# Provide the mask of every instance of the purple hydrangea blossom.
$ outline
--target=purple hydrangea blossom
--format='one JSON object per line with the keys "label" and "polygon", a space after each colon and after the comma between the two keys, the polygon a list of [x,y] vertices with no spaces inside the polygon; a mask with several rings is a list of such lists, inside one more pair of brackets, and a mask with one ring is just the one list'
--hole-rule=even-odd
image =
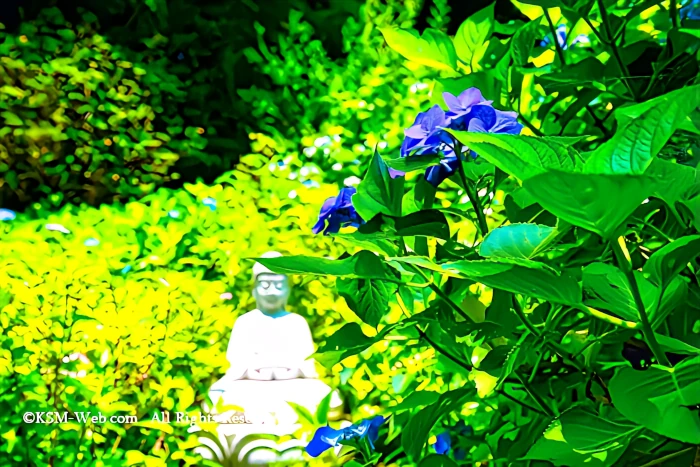
{"label": "purple hydrangea blossom", "polygon": [[[428,168],[425,173],[426,180],[436,187],[457,171],[460,161],[454,150],[454,142],[445,130],[446,128],[463,131],[514,134],[519,134],[524,126],[517,122],[517,113],[501,111],[493,108],[492,102],[485,99],[478,88],[469,88],[456,96],[447,92],[442,95],[449,110],[445,113],[437,104],[427,111],[418,115],[413,126],[405,130],[405,137],[401,153],[402,157],[424,154],[440,154],[443,158],[439,164]],[[469,153],[468,149],[464,148],[463,155]],[[476,154],[472,152],[471,157],[476,159]]]}
{"label": "purple hydrangea blossom", "polygon": [[335,197],[328,198],[323,205],[319,214],[318,220],[312,229],[313,233],[317,234],[322,232],[326,235],[330,233],[337,233],[341,227],[349,225],[358,227],[363,221],[353,206],[351,199],[356,192],[355,187],[346,187],[340,190],[339,194]]}
{"label": "purple hydrangea blossom", "polygon": [[404,131],[405,137],[401,147],[401,157],[405,157],[411,154],[429,154],[437,152],[443,144],[450,141],[443,129],[448,125],[445,112],[440,106],[436,104],[428,110],[418,114],[412,126],[408,128]]}
{"label": "purple hydrangea blossom", "polygon": [[306,452],[312,457],[317,457],[327,450],[340,444],[343,440],[363,439],[367,439],[371,448],[374,449],[374,443],[377,440],[379,427],[387,420],[382,416],[377,416],[372,418],[339,430],[334,429],[329,426],[325,426],[318,428],[312,439],[306,447]]}

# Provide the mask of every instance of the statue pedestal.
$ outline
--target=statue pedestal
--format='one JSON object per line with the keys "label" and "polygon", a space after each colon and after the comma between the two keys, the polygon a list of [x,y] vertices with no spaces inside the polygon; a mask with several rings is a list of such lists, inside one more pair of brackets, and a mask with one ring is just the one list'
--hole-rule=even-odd
{"label": "statue pedestal", "polygon": [[[244,380],[228,380],[225,376],[211,388],[209,395],[214,404],[222,403],[225,412],[213,415],[218,420],[217,432],[220,444],[229,446],[229,457],[235,457],[239,465],[265,465],[286,460],[299,461],[303,459],[303,450],[309,440],[292,440],[280,442],[280,438],[291,435],[300,428],[297,414],[289,402],[296,404],[315,414],[321,401],[331,393],[331,387],[317,379],[299,379],[266,381]],[[330,408],[338,408],[341,403],[340,398],[334,395],[331,400]],[[226,410],[226,406],[235,406],[241,409]],[[234,420],[239,423],[224,423],[223,420]]]}

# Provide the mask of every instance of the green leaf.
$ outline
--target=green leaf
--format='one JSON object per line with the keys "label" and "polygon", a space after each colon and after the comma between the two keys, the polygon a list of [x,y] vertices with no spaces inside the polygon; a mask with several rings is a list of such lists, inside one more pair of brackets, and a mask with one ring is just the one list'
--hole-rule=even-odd
{"label": "green leaf", "polygon": [[457,65],[457,58],[454,46],[449,37],[440,31],[428,28],[423,33],[422,37],[414,30],[405,30],[392,27],[385,27],[380,29],[388,45],[397,52],[407,59],[430,67],[441,69],[455,70]]}
{"label": "green leaf", "polygon": [[433,404],[438,401],[441,395],[440,393],[431,391],[413,391],[403,401],[391,409],[395,414],[406,410],[411,410],[415,408]]}
{"label": "green leaf", "polygon": [[517,30],[510,42],[510,53],[515,65],[518,66],[524,66],[529,62],[530,54],[536,39],[537,39],[538,21],[529,21]]}
{"label": "green leaf", "polygon": [[572,147],[583,137],[544,137],[540,138],[525,136],[501,134],[479,133],[449,130],[449,132],[460,142],[470,149],[477,153],[480,157],[493,164],[505,172],[521,180],[527,179],[551,169],[559,169],[573,172],[578,171],[584,166],[585,162],[582,155]]}
{"label": "green leaf", "polygon": [[512,263],[498,262],[490,260],[470,261],[466,260],[442,264],[442,268],[457,277],[474,280],[490,287],[564,304],[579,306],[582,301],[582,292],[580,284],[574,277],[566,273],[559,274],[540,263],[524,260]]}
{"label": "green leaf", "polygon": [[438,165],[442,159],[440,155],[433,154],[431,155],[417,155],[406,157],[402,157],[391,159],[384,159],[384,162],[393,169],[408,173],[409,172],[426,169],[431,166]]}
{"label": "green leaf", "polygon": [[[639,316],[632,292],[626,277],[622,271],[614,266],[602,263],[593,263],[583,268],[583,289],[594,298],[585,301],[589,305],[610,311],[627,320],[637,321]],[[648,312],[658,297],[660,291],[647,281],[640,272],[634,271],[645,308]]]}
{"label": "green leaf", "polygon": [[418,467],[456,467],[459,465],[457,463],[445,455],[435,454],[431,454],[426,457],[422,459],[418,465]]}
{"label": "green leaf", "polygon": [[644,272],[649,274],[651,281],[664,288],[673,278],[687,267],[688,263],[692,262],[696,257],[700,255],[700,235],[693,235],[680,238],[670,243],[653,253],[644,266]]}
{"label": "green leaf", "polygon": [[578,451],[587,452],[600,452],[623,445],[627,445],[631,437],[632,437],[643,428],[639,425],[622,420],[613,421],[587,411],[581,408],[577,408],[564,412],[559,418],[562,428],[562,432],[566,442]]}
{"label": "green leaf", "polygon": [[613,404],[627,418],[659,434],[685,443],[700,444],[700,417],[697,410],[692,410],[693,406],[700,404],[700,356],[682,361],[672,368],[653,366],[644,371],[638,371],[628,367],[618,370],[610,381],[609,388]]}
{"label": "green leaf", "polygon": [[424,446],[434,425],[446,414],[460,409],[466,401],[468,397],[474,393],[474,389],[470,388],[462,388],[443,393],[436,402],[426,407],[413,416],[403,430],[401,438],[401,443],[404,450],[411,460],[415,462],[419,459]]}
{"label": "green leaf", "polygon": [[609,240],[614,236],[617,229],[654,190],[653,178],[643,176],[571,173],[557,170],[551,170],[523,181],[523,187],[528,190],[541,206],[559,218],[572,224],[594,232]]}
{"label": "green leaf", "polygon": [[479,254],[484,257],[499,258],[514,258],[529,259],[541,252],[556,238],[557,229],[547,226],[535,224],[509,224],[493,230],[485,237],[479,248]]}
{"label": "green leaf", "polygon": [[474,55],[477,50],[483,47],[485,42],[490,38],[494,25],[494,10],[495,4],[493,3],[488,6],[478,11],[467,18],[460,26],[454,38],[454,48],[459,59],[466,64],[471,66]]}
{"label": "green leaf", "polygon": [[364,219],[371,219],[380,213],[388,215],[401,216],[401,202],[403,194],[404,177],[391,178],[388,167],[375,148],[370,164],[364,178],[357,188],[357,192],[353,197],[353,205],[360,216]]}
{"label": "green leaf", "polygon": [[339,294],[345,299],[350,309],[355,312],[362,321],[376,328],[384,315],[388,312],[389,306],[389,298],[396,292],[397,288],[396,284],[380,280],[364,279],[348,279],[338,278],[336,282]]}
{"label": "green leaf", "polygon": [[438,210],[423,210],[400,217],[395,217],[379,215],[360,227],[354,235],[359,239],[366,235],[378,238],[389,238],[409,236],[420,236],[433,237],[448,240],[450,239],[450,228],[444,213]]}
{"label": "green leaf", "polygon": [[258,262],[278,274],[301,274],[371,279],[394,279],[385,265],[378,256],[368,251],[363,250],[348,258],[336,260],[300,255],[274,258],[253,258]]}
{"label": "green leaf", "polygon": [[383,335],[370,338],[363,333],[359,324],[355,323],[347,323],[326,340],[326,343],[317,350],[313,357],[326,368],[331,368],[336,364],[348,357],[362,352],[381,339]]}
{"label": "green leaf", "polygon": [[692,167],[660,159],[655,159],[644,174],[655,178],[655,190],[651,195],[666,202],[673,211],[676,212],[676,202],[686,199],[686,195],[692,192],[692,188],[698,185],[697,178],[697,169]]}
{"label": "green leaf", "polygon": [[700,84],[682,88],[640,104],[622,108],[617,111],[618,129],[613,137],[594,151],[587,162],[587,171],[604,174],[643,174],[676,130],[700,104]]}

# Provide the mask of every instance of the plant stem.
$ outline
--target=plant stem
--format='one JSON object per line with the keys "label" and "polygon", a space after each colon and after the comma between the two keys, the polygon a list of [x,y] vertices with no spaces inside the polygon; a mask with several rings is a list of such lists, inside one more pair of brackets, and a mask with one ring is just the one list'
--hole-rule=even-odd
{"label": "plant stem", "polygon": [[694,449],[694,447],[690,447],[679,451],[678,451],[654,460],[641,466],[642,467],[649,467],[661,464],[669,460],[682,455]]}
{"label": "plant stem", "polygon": [[605,30],[606,41],[607,45],[611,48],[613,56],[615,59],[623,75],[623,81],[634,100],[637,101],[637,96],[628,80],[629,74],[628,68],[624,63],[619,52],[616,42],[611,30],[610,25],[609,18],[603,2],[603,0],[596,0],[601,17],[604,30]]}
{"label": "plant stem", "polygon": [[559,44],[559,39],[556,33],[556,29],[548,12],[547,8],[542,7],[542,9],[547,20],[549,27],[551,33],[553,37],[553,41],[555,45],[555,49],[562,65],[566,67],[566,62],[562,47],[560,43]]}
{"label": "plant stem", "polygon": [[496,389],[495,392],[504,396],[510,400],[518,404],[527,409],[540,414],[546,416],[547,414],[540,410],[535,408],[524,402],[519,400],[505,391],[505,389]]}
{"label": "plant stem", "polygon": [[462,157],[458,156],[459,158],[458,171],[462,182],[462,186],[468,197],[473,208],[476,212],[479,230],[482,236],[485,237],[488,232],[488,227],[484,213],[479,200],[478,193],[473,185],[467,180],[463,165]]}
{"label": "plant stem", "polygon": [[424,339],[437,351],[455,363],[459,366],[467,370],[470,371],[474,368],[472,366],[460,360],[444,350],[440,345],[435,342],[429,337],[425,331],[424,331],[417,326],[415,328],[419,331],[419,335]]}
{"label": "plant stem", "polygon": [[676,0],[670,0],[670,7],[669,12],[672,24],[672,28],[675,29],[679,29],[678,14],[677,4]]}
{"label": "plant stem", "polygon": [[[644,305],[633,269],[631,261],[623,252],[620,244],[617,239],[612,239],[610,244],[617,261],[618,265],[625,275],[629,284],[639,315],[642,327],[642,331],[648,346],[651,350],[659,364],[670,367],[671,365],[664,352],[662,351],[653,331],[647,314]],[[619,240],[623,241],[622,236]]]}
{"label": "plant stem", "polygon": [[445,292],[441,290],[439,286],[432,281],[420,268],[412,264],[406,263],[410,266],[417,272],[427,281],[429,282],[429,287],[436,293],[438,297],[444,301],[455,311],[466,320],[471,322],[475,321],[461,309]]}
{"label": "plant stem", "polygon": [[522,307],[515,296],[513,294],[512,302],[515,313],[528,330],[531,333],[539,339],[543,340],[545,345],[558,355],[567,363],[568,363],[583,373],[587,373],[586,368],[580,364],[575,360],[558,344],[545,339],[540,331],[534,327],[527,318]]}

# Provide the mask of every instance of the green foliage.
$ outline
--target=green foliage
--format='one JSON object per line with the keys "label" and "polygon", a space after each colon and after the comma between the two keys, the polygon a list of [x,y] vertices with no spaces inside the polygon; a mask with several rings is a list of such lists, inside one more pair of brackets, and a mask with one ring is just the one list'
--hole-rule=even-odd
{"label": "green foliage", "polygon": [[[439,71],[430,104],[440,103],[442,90],[456,94],[475,85],[497,109],[518,112],[527,129],[520,135],[449,131],[455,153],[467,147],[472,157],[458,158],[456,173],[432,192],[412,173],[436,164],[441,156],[373,157],[352,203],[367,222],[354,232],[336,234],[337,240],[362,247],[385,279],[380,290],[368,279],[337,279],[337,289],[364,322],[378,330],[374,338],[346,325],[318,353],[338,368],[355,353],[365,357],[381,338],[389,348],[433,349],[436,356],[431,373],[418,373],[394,395],[386,394],[390,407],[396,397],[393,424],[378,452],[401,465],[452,465],[452,451],[446,457],[430,454],[431,436],[446,430],[454,437],[452,447],[466,450],[468,465],[528,463],[569,466],[651,465],[691,459],[700,435],[697,349],[700,309],[691,297],[698,297],[698,165],[695,126],[699,107],[696,47],[682,44],[654,4],[636,8],[580,2],[530,1],[518,4],[531,23],[496,23],[492,4],[471,15],[452,38],[433,28],[421,32],[394,25],[381,29],[387,44],[416,68],[429,66]],[[653,76],[631,75],[645,49],[657,50],[659,35],[668,40],[659,56],[650,60]],[[669,67],[669,54],[678,58],[683,84],[659,71]],[[329,275],[360,256],[351,257],[323,263]],[[303,260],[278,257],[271,268],[284,271]],[[315,258],[305,256],[299,274],[318,274]],[[405,184],[391,182],[387,166],[407,172]],[[548,50],[532,47],[532,41],[549,35]],[[402,454],[388,448],[400,430]],[[460,434],[457,419],[472,427],[471,435]],[[557,23],[567,26],[568,37],[557,39]],[[694,140],[671,157],[669,148]],[[400,234],[411,215],[413,228]],[[578,34],[588,34],[588,41],[571,40]],[[394,211],[401,196],[401,216]],[[403,314],[393,313],[394,300]]]}
{"label": "green foliage", "polygon": [[[319,347],[314,357],[329,370],[323,377],[341,390],[353,421],[391,412],[370,454],[368,444],[344,465],[426,466],[485,465],[629,466],[692,463],[699,441],[700,299],[698,249],[700,214],[697,27],[656,2],[630,3],[581,0],[533,0],[512,3],[519,16],[510,22],[493,2],[451,26],[448,2],[364,2],[332,2],[326,11],[295,2],[254,17],[250,5],[236,18],[230,4],[124,0],[102,6],[104,12],[132,13],[123,26],[108,26],[110,47],[94,30],[92,17],[49,33],[52,10],[17,34],[4,34],[3,80],[20,80],[2,89],[4,167],[0,188],[26,202],[37,199],[30,173],[55,170],[42,192],[57,206],[85,191],[87,200],[147,195],[140,201],[95,208],[70,205],[58,210],[40,204],[0,226],[0,352],[1,462],[8,464],[143,465],[200,465],[195,437],[185,426],[159,424],[23,425],[15,414],[35,410],[95,411],[149,416],[160,409],[199,412],[208,389],[225,369],[224,349],[234,316],[251,308],[248,265],[265,250],[278,249],[287,256],[260,260],[273,270],[299,276],[289,308],[308,319]],[[420,175],[441,156],[397,157],[404,130],[420,111],[470,87],[478,87],[497,110],[515,111],[526,128],[519,136],[453,130],[452,137],[472,153],[437,190]],[[341,184],[359,187],[352,203],[367,223],[327,238],[307,236],[320,206]],[[237,164],[214,183],[153,192],[159,184],[200,176],[204,164],[216,175]],[[303,432],[329,421],[328,400],[316,415],[301,409]],[[101,154],[99,180],[84,178],[84,154]],[[433,454],[433,436],[448,431],[453,447],[446,455]],[[50,129],[50,152],[41,153],[43,139],[25,137],[33,128]],[[428,29],[416,31],[418,11],[429,12]],[[108,183],[114,173],[122,181],[141,176],[131,187]],[[341,54],[334,50],[332,29],[342,34]],[[136,154],[114,152],[125,139]],[[105,120],[106,129],[89,126],[92,118]],[[175,18],[193,18],[191,32]],[[142,42],[148,49],[137,53],[126,48]],[[408,175],[391,179],[389,167]],[[38,111],[28,105],[44,94]],[[334,463],[332,453],[317,465]]]}
{"label": "green foliage", "polygon": [[60,190],[63,199],[94,204],[104,200],[143,196],[181,175],[172,169],[180,158],[204,159],[206,143],[203,128],[187,127],[178,112],[178,106],[187,94],[185,84],[167,71],[164,61],[146,62],[143,56],[112,45],[97,32],[94,16],[86,13],[77,25],[69,24],[57,9],[49,9],[33,22],[23,23],[16,34],[0,33],[0,84],[2,88],[0,107],[4,125],[0,135],[0,201],[5,205],[25,204]]}
{"label": "green foliage", "polygon": [[[235,316],[252,309],[250,259],[274,248],[287,253],[309,253],[324,250],[335,256],[341,253],[324,238],[308,236],[300,244],[299,229],[308,230],[316,215],[317,191],[300,190],[299,197],[313,201],[305,208],[275,190],[284,189],[284,180],[269,177],[262,184],[249,180],[235,184],[189,185],[178,191],[162,189],[138,202],[97,208],[69,206],[57,211],[39,211],[18,216],[12,223],[0,223],[0,393],[3,446],[0,452],[2,465],[66,463],[77,465],[135,464],[160,465],[199,465],[197,434],[187,432],[188,424],[67,423],[56,425],[27,425],[16,415],[31,411],[101,412],[105,415],[137,415],[142,423],[161,411],[181,411],[195,415],[203,412],[202,406],[209,388],[226,370],[225,350]],[[344,312],[351,316],[326,279],[301,284],[296,280],[289,308],[307,318],[318,342],[329,332],[325,325],[330,313]],[[217,200],[216,211],[201,202],[207,196]],[[49,230],[51,224],[61,224],[61,230]]]}

